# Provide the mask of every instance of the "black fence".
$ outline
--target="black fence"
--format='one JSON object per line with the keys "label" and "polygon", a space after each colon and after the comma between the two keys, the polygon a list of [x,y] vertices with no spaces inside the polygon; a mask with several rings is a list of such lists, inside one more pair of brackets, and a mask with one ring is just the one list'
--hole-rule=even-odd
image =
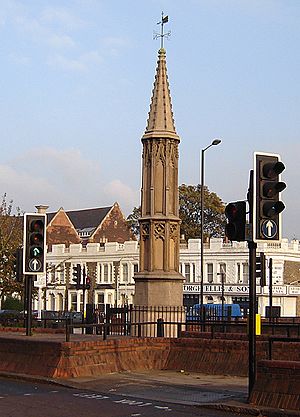
{"label": "black fence", "polygon": [[[99,311],[89,308],[89,313],[84,319],[81,312],[69,312],[43,311],[40,319],[33,315],[32,328],[41,327],[55,329],[62,329],[68,341],[73,333],[82,333],[94,335],[98,335],[104,339],[108,337],[180,337],[183,333],[195,336],[205,333],[212,338],[219,337],[223,333],[237,333],[247,335],[248,327],[246,318],[233,316],[230,313],[232,309],[227,310],[225,317],[215,314],[199,314],[191,315],[191,310],[184,307],[164,306],[139,306],[127,305],[117,308],[107,305],[103,311]],[[300,317],[278,317],[271,320],[267,318],[263,319],[261,323],[262,335],[278,337],[296,338],[300,336]],[[24,315],[18,312],[1,310],[0,319],[0,326],[7,326],[24,327]]]}

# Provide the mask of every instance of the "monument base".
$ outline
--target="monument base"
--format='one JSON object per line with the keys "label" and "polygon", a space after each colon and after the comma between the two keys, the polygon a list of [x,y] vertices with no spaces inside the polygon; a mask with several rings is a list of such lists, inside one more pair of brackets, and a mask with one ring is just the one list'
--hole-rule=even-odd
{"label": "monument base", "polygon": [[180,332],[181,327],[181,323],[185,323],[185,309],[183,306],[183,276],[177,272],[171,273],[153,273],[144,271],[134,275],[135,283],[134,310],[132,320],[136,325],[131,328],[132,335],[146,337],[177,337]]}
{"label": "monument base", "polygon": [[176,272],[172,273],[166,273],[162,272],[158,275],[157,271],[154,273],[143,271],[134,275],[135,283],[134,305],[153,306],[183,306],[183,285],[184,277],[180,274]]}

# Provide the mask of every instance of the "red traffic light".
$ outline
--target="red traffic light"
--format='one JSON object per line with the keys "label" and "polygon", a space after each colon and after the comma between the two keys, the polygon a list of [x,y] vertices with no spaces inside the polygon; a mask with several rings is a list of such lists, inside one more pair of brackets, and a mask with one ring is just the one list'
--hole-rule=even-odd
{"label": "red traffic light", "polygon": [[246,215],[246,201],[238,201],[236,202],[232,202],[227,205],[225,209],[225,216],[227,217],[228,221],[225,227],[225,234],[229,240],[234,241],[245,241],[245,237]]}
{"label": "red traffic light", "polygon": [[43,221],[39,220],[35,220],[30,223],[30,232],[42,232],[44,229],[44,225]]}
{"label": "red traffic light", "polygon": [[230,203],[226,206],[225,210],[225,214],[229,221],[231,221],[237,218],[239,212],[238,203]]}
{"label": "red traffic light", "polygon": [[276,161],[278,162],[272,162],[264,164],[262,170],[263,172],[263,176],[269,179],[274,179],[285,170],[285,165],[280,161]]}

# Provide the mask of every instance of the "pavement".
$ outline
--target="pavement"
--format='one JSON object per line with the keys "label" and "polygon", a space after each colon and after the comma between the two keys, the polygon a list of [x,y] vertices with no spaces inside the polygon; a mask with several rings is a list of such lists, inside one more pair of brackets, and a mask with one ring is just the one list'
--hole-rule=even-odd
{"label": "pavement", "polygon": [[111,393],[123,396],[151,400],[157,400],[172,404],[179,404],[226,411],[245,417],[251,416],[268,417],[300,417],[300,412],[288,410],[259,407],[247,403],[248,389],[248,378],[218,375],[211,375],[182,371],[156,370],[150,371],[113,373],[100,376],[63,379],[58,379],[0,372],[0,376],[46,383],[50,383],[62,386],[105,394]]}

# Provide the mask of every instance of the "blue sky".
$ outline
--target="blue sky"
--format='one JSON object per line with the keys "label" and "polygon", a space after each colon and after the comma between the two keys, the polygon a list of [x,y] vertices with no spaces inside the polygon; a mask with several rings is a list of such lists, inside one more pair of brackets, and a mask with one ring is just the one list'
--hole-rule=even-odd
{"label": "blue sky", "polygon": [[300,42],[300,0],[294,0],[124,0],[22,0],[0,0],[1,63],[0,96],[1,152],[0,157],[0,191],[7,194],[23,211],[33,211],[36,203],[49,204],[49,210],[83,208],[109,205],[118,200],[126,216],[140,200],[141,170],[141,136],[145,130],[155,72],[159,42],[152,39],[163,10],[170,17],[165,29],[171,31],[171,39],[165,41],[168,70],[176,129],[181,138],[180,150],[179,183],[195,184],[199,182],[200,152],[213,138],[220,137],[223,142],[205,153],[205,183],[226,202],[244,199],[247,193],[249,172],[253,167],[253,151],[279,153],[286,166],[283,177],[288,187],[281,196],[286,205],[283,215],[283,236],[300,238],[298,177],[300,146],[300,84],[299,80],[300,68],[299,48]]}

